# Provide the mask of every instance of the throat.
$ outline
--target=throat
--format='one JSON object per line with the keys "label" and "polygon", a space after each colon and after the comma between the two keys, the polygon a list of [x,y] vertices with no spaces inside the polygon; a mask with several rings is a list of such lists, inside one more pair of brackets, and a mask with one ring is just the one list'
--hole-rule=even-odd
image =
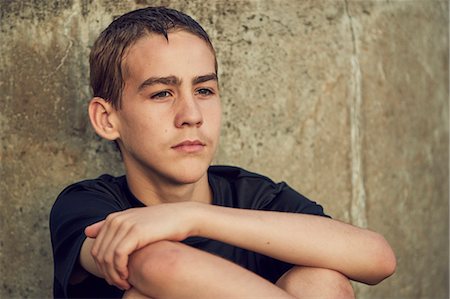
{"label": "throat", "polygon": [[140,201],[145,205],[148,206],[166,203],[171,203],[191,201],[204,203],[207,204],[212,204],[213,193],[208,181],[207,174],[194,184],[154,184],[151,182],[129,179],[127,175],[127,181],[130,192]]}

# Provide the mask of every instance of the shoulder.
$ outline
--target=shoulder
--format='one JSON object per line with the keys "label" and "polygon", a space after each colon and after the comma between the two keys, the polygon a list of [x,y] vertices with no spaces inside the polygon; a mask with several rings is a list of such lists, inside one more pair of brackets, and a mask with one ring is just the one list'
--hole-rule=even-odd
{"label": "shoulder", "polygon": [[257,209],[262,206],[271,201],[286,187],[286,183],[276,183],[267,177],[238,167],[230,166],[211,166],[208,171],[208,178],[214,194],[214,199],[217,204],[233,207],[242,208],[248,208]]}
{"label": "shoulder", "polygon": [[100,194],[114,196],[123,193],[126,186],[126,180],[125,176],[121,176],[117,177],[107,174],[103,174],[97,178],[84,180],[71,184],[65,188],[63,190],[57,197],[57,202],[60,198],[69,197],[74,194],[81,193],[85,193]]}
{"label": "shoulder", "polygon": [[124,184],[126,180],[125,176],[121,176],[117,177],[107,174],[103,174],[97,178],[84,180],[71,184],[62,190],[58,197],[60,197],[72,192],[83,191],[96,191],[109,193],[113,193],[123,189]]}
{"label": "shoulder", "polygon": [[[84,231],[86,227],[105,218],[109,214],[123,210],[128,207],[127,201],[124,195],[124,186],[126,186],[126,181],[125,177],[116,177],[109,175],[103,175],[98,178],[80,181],[70,185],[63,190],[57,198],[50,212],[49,222],[50,234],[53,252],[54,266],[54,295],[64,297],[70,292],[85,291],[81,289],[84,285],[70,286],[69,280],[78,262],[80,251],[86,238]],[[99,289],[99,285],[95,291]]]}
{"label": "shoulder", "polygon": [[213,190],[214,198],[217,204],[233,207],[263,210],[269,210],[302,213],[320,215],[325,215],[321,206],[290,187],[284,182],[275,182],[266,176],[242,169],[242,168],[231,166],[211,166],[208,172],[210,184]]}
{"label": "shoulder", "polygon": [[87,210],[90,209],[94,209],[102,206],[106,208],[109,206],[112,209],[122,209],[126,208],[126,187],[126,180],[125,176],[121,176],[117,177],[105,174],[97,178],[80,181],[72,184],[63,189],[63,191],[58,195],[52,208],[51,215],[55,213],[55,211],[61,214],[65,214],[83,208]]}
{"label": "shoulder", "polygon": [[242,181],[249,181],[263,183],[273,185],[277,185],[271,179],[263,175],[252,172],[239,167],[233,166],[214,165],[209,167],[208,173],[209,177],[225,180],[229,182],[234,183]]}

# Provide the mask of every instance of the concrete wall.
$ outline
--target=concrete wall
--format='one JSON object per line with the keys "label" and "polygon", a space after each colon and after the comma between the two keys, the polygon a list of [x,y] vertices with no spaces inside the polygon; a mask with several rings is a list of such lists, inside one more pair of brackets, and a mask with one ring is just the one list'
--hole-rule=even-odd
{"label": "concrete wall", "polygon": [[292,0],[214,1],[86,1],[5,1],[1,4],[0,81],[1,174],[0,187],[0,298],[42,298],[51,296],[52,262],[48,228],[48,214],[55,197],[64,186],[79,179],[96,176],[104,172],[121,173],[121,166],[113,147],[95,137],[87,122],[86,105],[90,95],[88,84],[88,55],[90,46],[97,35],[115,16],[132,9],[148,5],[169,5],[187,12],[199,20],[211,35],[218,52],[224,113],[223,132],[217,163],[236,164],[287,182],[311,198],[322,203],[328,213],[339,219],[382,232],[393,246],[398,258],[398,270],[394,276],[374,288],[355,283],[359,298],[448,298],[449,209],[449,5],[448,1],[419,0],[415,1]]}

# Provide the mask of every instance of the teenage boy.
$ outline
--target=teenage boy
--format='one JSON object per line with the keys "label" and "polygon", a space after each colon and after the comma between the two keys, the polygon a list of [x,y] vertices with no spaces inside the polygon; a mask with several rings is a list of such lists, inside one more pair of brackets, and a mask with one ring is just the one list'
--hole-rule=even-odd
{"label": "teenage boy", "polygon": [[90,121],[97,134],[118,144],[127,174],[118,178],[106,175],[69,186],[59,196],[52,209],[50,223],[55,265],[54,296],[59,297],[220,298],[351,298],[354,294],[348,279],[374,285],[394,273],[396,262],[393,252],[383,237],[376,233],[333,220],[324,214],[321,206],[307,199],[283,183],[275,183],[265,177],[234,167],[210,166],[217,147],[220,133],[221,111],[215,52],[207,34],[199,24],[183,13],[168,8],[146,8],[127,13],[111,23],[95,42],[90,56],[91,80],[94,96],[89,105]]}

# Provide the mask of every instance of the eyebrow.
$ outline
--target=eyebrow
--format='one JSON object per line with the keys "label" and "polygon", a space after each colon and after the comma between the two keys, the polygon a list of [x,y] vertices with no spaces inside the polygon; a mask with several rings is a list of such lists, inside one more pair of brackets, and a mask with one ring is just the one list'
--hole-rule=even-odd
{"label": "eyebrow", "polygon": [[169,85],[179,85],[181,84],[181,80],[174,76],[169,76],[165,77],[151,77],[147,79],[139,85],[138,90],[139,91],[140,91],[147,87],[158,84]]}
{"label": "eyebrow", "polygon": [[[158,84],[169,85],[177,86],[181,85],[182,81],[182,80],[177,77],[172,75],[173,76],[161,77],[151,77],[147,79],[139,85],[138,90],[139,91],[140,91],[147,87]],[[193,86],[194,85],[205,82],[210,81],[218,81],[217,75],[215,73],[211,73],[209,74],[195,77],[192,81]]]}
{"label": "eyebrow", "polygon": [[194,85],[205,82],[210,81],[218,81],[217,75],[215,73],[211,73],[206,75],[195,77],[192,81],[193,85]]}

